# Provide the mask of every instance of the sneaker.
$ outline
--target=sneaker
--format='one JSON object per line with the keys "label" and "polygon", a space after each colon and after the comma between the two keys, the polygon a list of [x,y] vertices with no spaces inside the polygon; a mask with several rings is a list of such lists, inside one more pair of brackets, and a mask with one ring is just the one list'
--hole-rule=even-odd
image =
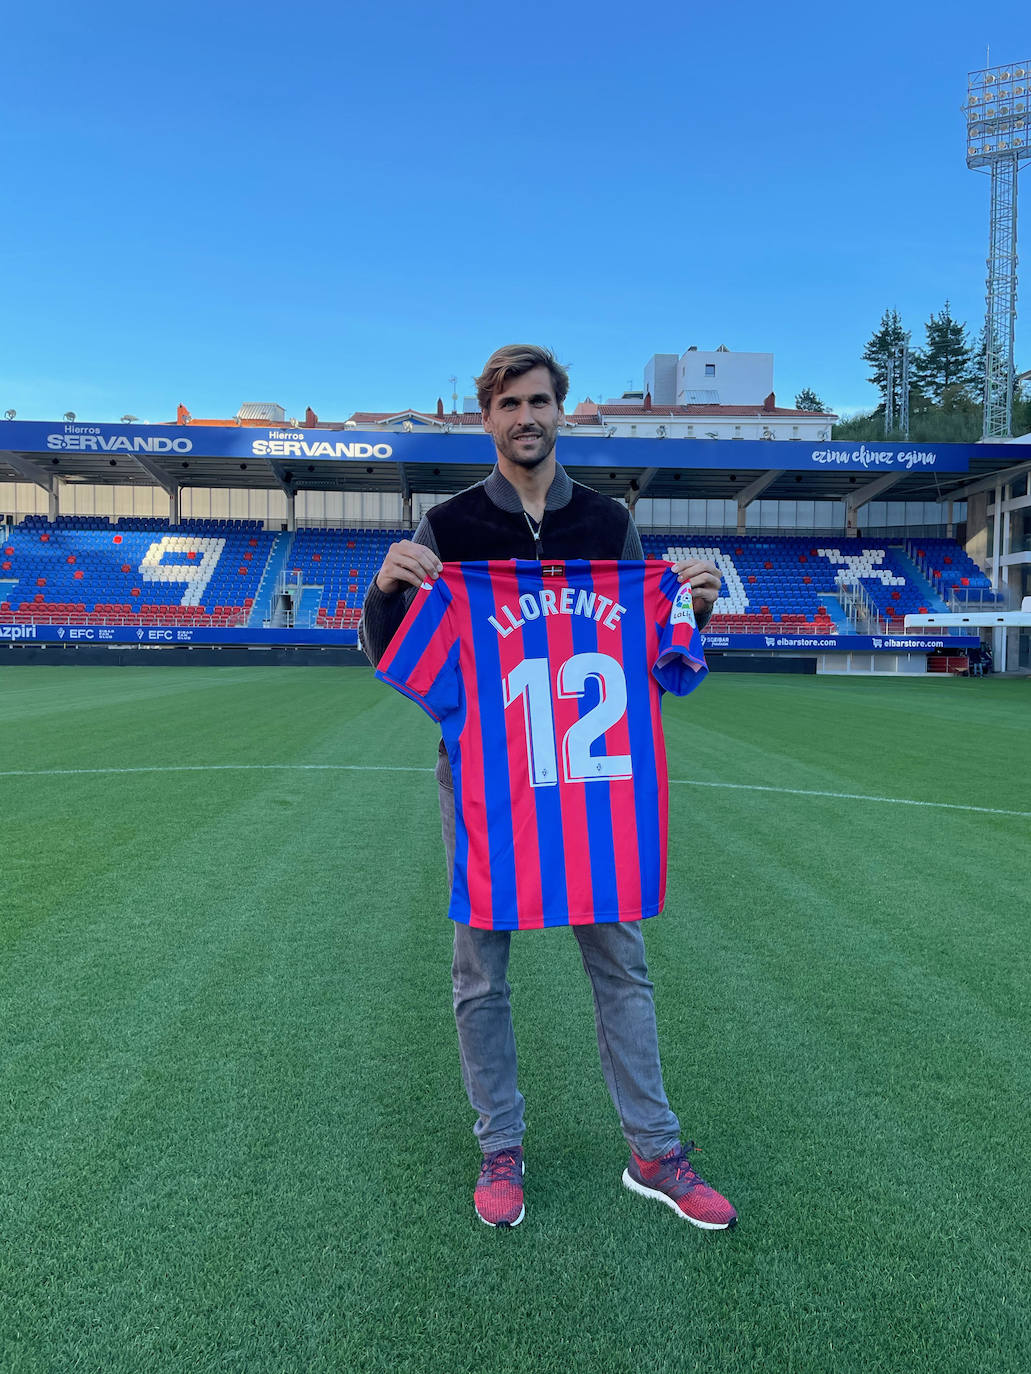
{"label": "sneaker", "polygon": [[475,1208],[480,1220],[493,1227],[508,1228],[518,1225],[523,1219],[525,1212],[522,1179],[525,1172],[522,1147],[517,1146],[484,1155],[480,1173],[474,1195]]}
{"label": "sneaker", "polygon": [[622,1176],[623,1184],[633,1192],[662,1201],[680,1217],[703,1229],[728,1229],[736,1224],[737,1214],[730,1202],[705,1182],[693,1169],[689,1160],[689,1152],[699,1150],[692,1140],[685,1149],[680,1144],[656,1161],[644,1161],[632,1152],[630,1162]]}

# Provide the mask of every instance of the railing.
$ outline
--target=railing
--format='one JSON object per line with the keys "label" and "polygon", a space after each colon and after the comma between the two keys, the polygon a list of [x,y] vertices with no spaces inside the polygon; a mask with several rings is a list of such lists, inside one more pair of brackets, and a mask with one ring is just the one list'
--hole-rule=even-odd
{"label": "railing", "polygon": [[846,615],[853,624],[857,633],[863,633],[882,629],[882,619],[862,583],[858,580],[854,582],[838,582],[839,600]]}
{"label": "railing", "polygon": [[1004,589],[995,590],[977,588],[963,589],[961,594],[951,587],[947,600],[949,610],[954,613],[962,613],[972,610],[983,610],[987,609],[1000,611],[1014,608],[1010,603],[1014,601],[1012,594],[1007,598]]}

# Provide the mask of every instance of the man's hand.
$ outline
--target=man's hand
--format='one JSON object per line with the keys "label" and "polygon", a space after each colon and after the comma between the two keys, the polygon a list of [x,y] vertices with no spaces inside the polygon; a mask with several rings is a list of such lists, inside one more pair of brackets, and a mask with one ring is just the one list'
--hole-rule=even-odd
{"label": "man's hand", "polygon": [[687,581],[691,583],[693,609],[700,628],[708,621],[721,590],[722,578],[715,564],[707,560],[689,559],[672,564],[672,569],[681,584]]}
{"label": "man's hand", "polygon": [[388,595],[394,594],[408,585],[418,588],[423,582],[436,580],[442,568],[440,559],[427,546],[408,540],[401,540],[390,546],[375,579],[376,584],[380,591]]}

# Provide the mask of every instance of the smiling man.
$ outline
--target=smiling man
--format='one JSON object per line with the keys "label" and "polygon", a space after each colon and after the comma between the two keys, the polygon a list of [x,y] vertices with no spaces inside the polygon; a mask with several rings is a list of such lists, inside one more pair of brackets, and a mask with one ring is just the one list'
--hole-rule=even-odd
{"label": "smiling man", "polygon": [[[391,545],[365,599],[359,640],[372,662],[378,665],[419,586],[437,580],[443,564],[491,560],[643,560],[640,537],[627,508],[572,480],[556,460],[556,437],[563,418],[569,376],[548,350],[532,345],[509,345],[493,353],[476,383],[485,431],[493,437],[498,462],[488,478],[428,511],[412,538]],[[667,1204],[677,1216],[705,1229],[726,1229],[737,1221],[734,1207],[695,1173],[662,1083],[653,995],[639,918],[572,925],[592,987],[600,1057],[606,1082],[632,1154],[622,1180],[629,1189]],[[454,924],[453,994],[463,1079],[477,1119],[474,1129],[483,1157],[473,1199],[479,1219],[494,1227],[517,1226],[524,1218],[523,1162],[524,1100],[517,1086],[517,1060],[507,976],[511,931]],[[693,612],[700,626],[707,621],[720,590],[720,574],[711,562],[687,559],[672,566],[678,581],[690,583]],[[436,766],[448,876],[453,878],[456,838],[454,785],[443,741]]]}

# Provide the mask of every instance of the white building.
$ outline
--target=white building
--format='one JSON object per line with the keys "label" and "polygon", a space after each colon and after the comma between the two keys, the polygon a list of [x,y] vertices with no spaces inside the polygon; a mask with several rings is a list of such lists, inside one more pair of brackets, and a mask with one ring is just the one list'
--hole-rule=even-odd
{"label": "white building", "polygon": [[722,345],[710,353],[692,346],[684,354],[653,354],[644,367],[644,393],[629,393],[599,405],[589,398],[567,413],[577,430],[590,433],[606,432],[615,436],[634,437],[819,441],[829,439],[836,416],[777,406],[773,387],[773,354],[735,352]]}
{"label": "white building", "polygon": [[[834,414],[809,412],[777,406],[773,388],[773,355],[769,353],[735,353],[722,346],[708,353],[691,346],[684,354],[654,354],[644,366],[645,391],[628,393],[600,404],[587,397],[573,408],[566,402],[567,425],[565,436],[609,434],[614,437],[823,441],[830,439]],[[436,413],[409,410],[398,413],[357,412],[349,418],[356,427],[389,429],[438,427],[478,433],[482,428],[475,400],[466,398],[461,412],[446,413],[438,400]]]}
{"label": "white building", "polygon": [[644,393],[650,393],[654,406],[680,406],[694,404],[717,405],[749,405],[760,401],[773,391],[773,354],[733,352],[722,345],[713,352],[704,352],[692,345],[680,358],[673,354],[654,354],[644,367]]}

